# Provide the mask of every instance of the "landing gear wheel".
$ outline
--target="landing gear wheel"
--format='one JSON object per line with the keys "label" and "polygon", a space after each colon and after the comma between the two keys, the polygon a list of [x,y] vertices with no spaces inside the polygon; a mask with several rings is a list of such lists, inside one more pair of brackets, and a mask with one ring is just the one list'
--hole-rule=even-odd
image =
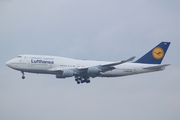
{"label": "landing gear wheel", "polygon": [[90,80],[86,80],[86,83],[90,83]]}
{"label": "landing gear wheel", "polygon": [[78,82],[77,80],[77,84],[80,84],[79,80]]}
{"label": "landing gear wheel", "polygon": [[25,72],[21,71],[22,75],[22,79],[25,79],[24,73]]}

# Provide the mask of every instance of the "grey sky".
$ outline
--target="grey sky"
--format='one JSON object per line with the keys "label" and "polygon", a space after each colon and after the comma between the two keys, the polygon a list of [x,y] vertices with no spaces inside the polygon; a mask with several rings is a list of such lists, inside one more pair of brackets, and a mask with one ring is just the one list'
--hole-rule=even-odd
{"label": "grey sky", "polygon": [[[0,68],[0,120],[31,120],[33,119],[38,120],[61,119],[70,120],[74,119],[83,120],[98,120],[102,119],[107,120],[145,120],[157,120],[161,119],[166,120],[180,120],[180,78],[179,65],[180,57],[179,53],[180,49],[180,23],[180,0],[131,0],[127,1],[117,0],[87,0],[53,0],[49,1],[45,0],[0,0],[0,53],[1,57]],[[163,62],[173,64],[162,72],[115,78],[93,78],[91,84],[76,85],[74,78],[62,79],[56,79],[55,76],[47,75],[26,74],[26,80],[21,80],[21,73],[13,70],[5,66],[5,62],[20,54],[35,54],[52,55],[70,57],[80,59],[109,60],[115,61],[125,59],[135,55],[137,60],[140,57],[161,41],[168,41],[172,42]]]}

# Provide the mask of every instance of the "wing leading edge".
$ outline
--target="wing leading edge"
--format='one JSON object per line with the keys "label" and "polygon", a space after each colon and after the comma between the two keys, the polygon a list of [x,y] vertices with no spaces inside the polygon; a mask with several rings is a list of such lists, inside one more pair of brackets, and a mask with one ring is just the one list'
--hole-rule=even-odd
{"label": "wing leading edge", "polygon": [[129,59],[120,61],[121,62],[116,62],[108,64],[101,65],[101,67],[112,67],[117,65],[122,64],[126,62],[128,62],[134,60],[135,56],[134,56],[130,58]]}

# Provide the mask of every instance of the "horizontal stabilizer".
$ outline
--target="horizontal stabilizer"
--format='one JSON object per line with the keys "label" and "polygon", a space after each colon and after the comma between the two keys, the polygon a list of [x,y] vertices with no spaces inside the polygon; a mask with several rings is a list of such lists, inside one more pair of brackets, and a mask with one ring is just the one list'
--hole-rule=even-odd
{"label": "horizontal stabilizer", "polygon": [[142,68],[145,69],[152,69],[152,70],[156,69],[160,70],[158,69],[164,69],[165,67],[171,65],[169,64],[162,64],[164,65],[160,65],[148,67]]}

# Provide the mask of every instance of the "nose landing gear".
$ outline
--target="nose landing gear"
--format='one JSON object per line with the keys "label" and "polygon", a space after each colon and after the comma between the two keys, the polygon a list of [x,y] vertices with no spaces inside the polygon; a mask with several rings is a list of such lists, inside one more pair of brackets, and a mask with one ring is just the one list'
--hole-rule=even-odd
{"label": "nose landing gear", "polygon": [[26,79],[25,78],[24,72],[20,72],[22,73],[22,79]]}

